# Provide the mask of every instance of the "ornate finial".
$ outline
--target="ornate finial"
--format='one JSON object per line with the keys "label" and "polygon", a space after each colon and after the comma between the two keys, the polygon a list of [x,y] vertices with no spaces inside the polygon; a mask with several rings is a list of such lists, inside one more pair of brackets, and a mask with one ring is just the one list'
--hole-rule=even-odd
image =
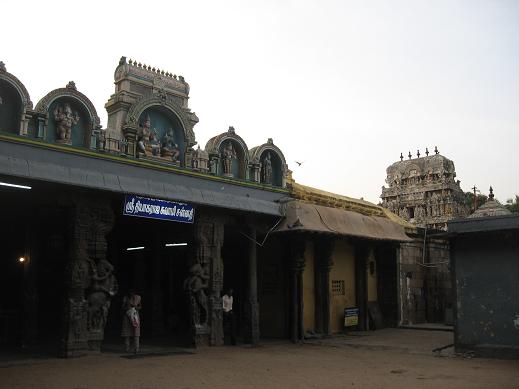
{"label": "ornate finial", "polygon": [[132,65],[133,63],[132,59],[129,59],[129,65]]}
{"label": "ornate finial", "polygon": [[436,155],[439,154],[439,150],[438,150],[437,146],[435,146],[435,150],[434,151]]}
{"label": "ornate finial", "polygon": [[235,133],[235,130],[233,126],[229,126],[228,132],[231,133]]}
{"label": "ornate finial", "polygon": [[4,62],[2,61],[0,61],[0,72],[6,72],[6,67]]}
{"label": "ornate finial", "polygon": [[179,75],[179,79],[181,82],[185,82],[185,81],[184,77]]}
{"label": "ornate finial", "polygon": [[400,160],[403,161],[403,157],[404,159],[402,152],[401,152],[400,156]]}
{"label": "ornate finial", "polygon": [[408,157],[410,160],[412,157],[412,155],[409,150]]}
{"label": "ornate finial", "polygon": [[267,143],[269,144],[273,144],[273,138],[268,138]]}
{"label": "ornate finial", "polygon": [[421,151],[417,150],[417,157],[420,158],[420,152]]}
{"label": "ornate finial", "polygon": [[137,66],[138,66],[139,68],[143,65],[139,62]]}
{"label": "ornate finial", "polygon": [[70,89],[77,90],[76,86],[74,81],[69,81],[67,85],[66,86],[67,89]]}
{"label": "ornate finial", "polygon": [[429,153],[427,146],[425,152],[426,156],[430,155],[429,154]]}
{"label": "ornate finial", "polygon": [[489,191],[489,197],[488,195],[489,200],[493,200],[494,198],[493,190],[492,186],[490,186]]}
{"label": "ornate finial", "polygon": [[156,72],[156,70],[154,66],[152,69],[153,72]]}
{"label": "ornate finial", "polygon": [[148,65],[148,68],[146,69],[151,70],[151,65]]}
{"label": "ornate finial", "polygon": [[125,56],[121,56],[119,63],[119,65],[122,65],[126,63],[126,58]]}

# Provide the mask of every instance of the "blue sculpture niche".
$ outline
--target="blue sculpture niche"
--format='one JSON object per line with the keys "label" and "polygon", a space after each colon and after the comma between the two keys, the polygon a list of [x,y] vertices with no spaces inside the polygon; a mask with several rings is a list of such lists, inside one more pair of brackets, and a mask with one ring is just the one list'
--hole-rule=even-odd
{"label": "blue sculpture niche", "polygon": [[137,147],[139,156],[157,158],[179,164],[184,158],[186,145],[184,133],[181,123],[174,113],[160,107],[150,107],[142,112],[139,119],[139,125],[137,139]]}

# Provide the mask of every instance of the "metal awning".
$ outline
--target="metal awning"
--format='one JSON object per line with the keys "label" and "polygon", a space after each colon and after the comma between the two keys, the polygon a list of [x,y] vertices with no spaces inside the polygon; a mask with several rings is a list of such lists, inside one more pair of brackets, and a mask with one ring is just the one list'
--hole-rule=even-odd
{"label": "metal awning", "polygon": [[106,158],[70,153],[19,143],[0,141],[0,175],[17,177],[122,193],[129,193],[143,196],[198,204],[270,215],[281,216],[279,200],[288,194],[220,181],[207,179],[187,174],[183,174],[130,164],[123,163]]}
{"label": "metal awning", "polygon": [[356,237],[368,239],[385,240],[402,242],[413,241],[405,233],[404,227],[386,218],[374,216],[367,216],[359,213],[336,208],[332,208],[303,202],[295,200],[287,203],[285,212],[286,216],[274,232],[286,232],[293,231],[322,233]]}

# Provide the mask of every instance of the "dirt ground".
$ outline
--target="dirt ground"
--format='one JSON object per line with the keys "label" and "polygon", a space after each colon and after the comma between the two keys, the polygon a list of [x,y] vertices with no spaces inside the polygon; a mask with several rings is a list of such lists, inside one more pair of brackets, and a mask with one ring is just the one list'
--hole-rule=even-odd
{"label": "dirt ground", "polygon": [[440,357],[420,352],[416,353],[399,349],[386,349],[355,347],[344,345],[316,343],[298,345],[282,342],[267,342],[254,349],[246,346],[209,348],[190,353],[180,352],[169,355],[145,355],[133,359],[116,352],[112,352],[72,359],[39,359],[5,362],[0,365],[0,388],[77,389],[112,388],[130,389],[189,388],[270,388],[389,388],[465,388],[519,388],[519,361],[467,358],[451,356]]}

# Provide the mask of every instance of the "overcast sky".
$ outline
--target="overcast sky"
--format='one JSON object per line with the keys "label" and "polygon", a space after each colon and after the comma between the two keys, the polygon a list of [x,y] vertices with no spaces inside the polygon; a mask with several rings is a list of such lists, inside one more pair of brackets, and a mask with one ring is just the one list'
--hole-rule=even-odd
{"label": "overcast sky", "polygon": [[[454,161],[463,190],[468,191],[475,184],[486,195],[491,184],[502,203],[519,192],[519,1],[394,1],[282,1],[82,1],[1,1],[0,60],[26,85],[34,105],[47,93],[74,80],[79,90],[88,96],[95,106],[104,126],[107,117],[104,105],[114,90],[113,73],[120,57],[124,56],[184,76],[191,87],[190,107],[201,119],[194,132],[202,148],[208,139],[232,126],[251,148],[265,142],[270,136],[283,152],[297,182],[337,193],[378,203],[387,166],[398,160],[401,152],[439,148],[441,153]],[[295,160],[304,162],[299,168]]]}

